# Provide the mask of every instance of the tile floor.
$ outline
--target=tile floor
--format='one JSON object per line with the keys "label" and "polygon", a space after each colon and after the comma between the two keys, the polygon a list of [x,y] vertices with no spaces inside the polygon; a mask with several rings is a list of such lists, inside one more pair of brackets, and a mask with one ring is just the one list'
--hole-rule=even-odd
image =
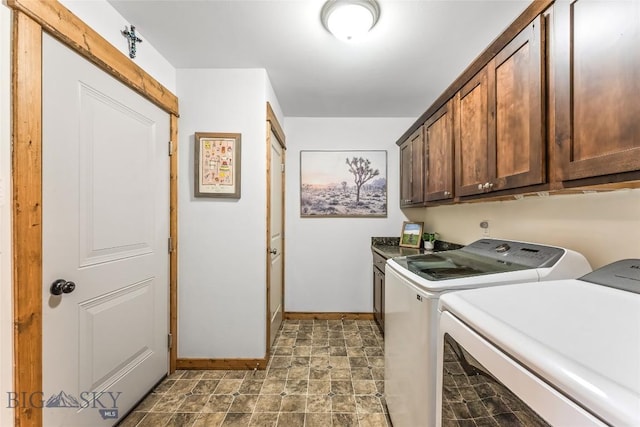
{"label": "tile floor", "polygon": [[384,399],[383,370],[384,366],[383,339],[374,321],[336,320],[288,320],[283,323],[272,349],[272,356],[267,370],[258,371],[177,371],[161,383],[120,423],[119,427],[187,427],[248,426],[313,427],[391,427]]}

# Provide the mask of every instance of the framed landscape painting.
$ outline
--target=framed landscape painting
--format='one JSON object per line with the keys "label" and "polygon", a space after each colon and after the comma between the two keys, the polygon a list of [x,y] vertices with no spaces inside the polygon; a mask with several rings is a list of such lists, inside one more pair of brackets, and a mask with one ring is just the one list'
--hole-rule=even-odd
{"label": "framed landscape painting", "polygon": [[357,151],[300,151],[300,217],[387,217],[387,152],[383,150]]}

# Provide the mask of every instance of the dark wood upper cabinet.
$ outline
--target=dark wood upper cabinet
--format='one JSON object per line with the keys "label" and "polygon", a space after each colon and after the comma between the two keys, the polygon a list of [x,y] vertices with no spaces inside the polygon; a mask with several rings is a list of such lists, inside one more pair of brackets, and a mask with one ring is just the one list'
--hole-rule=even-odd
{"label": "dark wood upper cabinet", "polygon": [[456,196],[465,196],[538,184],[545,182],[544,93],[544,34],[543,21],[539,15],[499,52],[489,62],[486,67],[474,76],[456,95],[455,141],[456,169]]}
{"label": "dark wood upper cabinet", "polygon": [[412,191],[411,184],[411,146],[409,141],[407,141],[400,146],[400,206],[406,206],[411,204],[411,195]]}
{"label": "dark wood upper cabinet", "polygon": [[424,177],[425,173],[424,154],[424,130],[421,126],[400,147],[401,153],[401,162],[400,166],[401,182],[401,206],[409,206],[422,203],[424,200]]}
{"label": "dark wood upper cabinet", "polygon": [[425,178],[426,184],[426,189],[425,200],[429,201],[444,200],[453,198],[454,191],[453,184],[453,156],[454,152],[453,133],[453,101],[451,100],[426,121],[424,126],[425,132],[426,147],[425,152],[426,156],[427,174]]}
{"label": "dark wood upper cabinet", "polygon": [[[637,185],[640,179],[640,20],[640,0],[536,0],[500,35],[488,46],[396,142],[410,151],[401,155],[411,175],[403,178],[405,207],[423,202],[426,206],[449,200],[465,201],[494,192],[493,196],[499,197],[544,191],[573,191],[576,187],[609,189]],[[423,166],[414,155],[421,145],[408,143],[409,137],[418,138],[423,128],[424,138],[424,162]],[[424,184],[424,198],[420,200],[416,193]],[[415,169],[420,167],[424,174],[421,178]]]}
{"label": "dark wood upper cabinet", "polygon": [[545,182],[545,120],[544,95],[545,91],[544,40],[545,35],[544,20],[539,15],[489,62],[490,116],[489,136],[490,142],[490,159],[489,164],[491,176],[489,180],[491,190],[501,190],[539,184]]}
{"label": "dark wood upper cabinet", "polygon": [[489,167],[488,162],[490,157],[488,129],[488,97],[489,93],[488,84],[488,71],[486,67],[477,74],[459,91],[455,98],[454,130],[455,134],[455,178],[456,196],[466,196],[484,192],[483,185],[487,182],[489,174]]}
{"label": "dark wood upper cabinet", "polygon": [[544,98],[544,34],[543,21],[539,15],[493,58],[489,62],[486,67],[473,77],[456,95],[456,116],[454,128],[456,133],[456,196],[466,196],[539,184],[546,181],[545,163]]}
{"label": "dark wood upper cabinet", "polygon": [[554,5],[555,25],[554,31],[555,107],[555,133],[559,156],[557,164],[561,178],[565,181],[640,170],[640,68],[640,1],[613,1],[601,2],[578,0],[573,2],[559,1]]}

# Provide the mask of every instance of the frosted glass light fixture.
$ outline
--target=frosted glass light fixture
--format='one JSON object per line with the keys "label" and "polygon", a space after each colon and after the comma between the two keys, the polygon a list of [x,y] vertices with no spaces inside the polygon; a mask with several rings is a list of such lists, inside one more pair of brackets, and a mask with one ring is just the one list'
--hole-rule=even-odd
{"label": "frosted glass light fixture", "polygon": [[374,27],[378,20],[380,13],[379,6],[375,0],[328,0],[323,7],[321,13],[321,19],[325,28],[337,38],[342,40],[349,41],[357,39],[364,35]]}

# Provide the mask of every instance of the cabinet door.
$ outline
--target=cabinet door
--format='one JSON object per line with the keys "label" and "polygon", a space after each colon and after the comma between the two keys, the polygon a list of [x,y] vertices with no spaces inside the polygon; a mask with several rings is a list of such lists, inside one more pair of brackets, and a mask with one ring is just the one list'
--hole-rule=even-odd
{"label": "cabinet door", "polygon": [[488,72],[486,67],[477,74],[457,93],[455,100],[456,108],[454,118],[455,140],[456,178],[455,183],[456,195],[461,196],[477,194],[485,191],[483,185],[488,182],[488,167],[487,163],[489,156],[488,121]]}
{"label": "cabinet door", "polygon": [[424,131],[422,126],[400,147],[401,153],[401,206],[409,206],[422,203],[424,199]]}
{"label": "cabinet door", "polygon": [[411,172],[412,168],[411,159],[411,144],[409,140],[400,146],[400,198],[400,206],[407,206],[411,204],[411,196],[412,192],[411,183]]}
{"label": "cabinet door", "polygon": [[425,180],[426,184],[426,193],[425,200],[430,201],[443,200],[453,198],[453,144],[453,113],[452,109],[453,101],[451,100],[425,122],[425,129],[427,173]]}
{"label": "cabinet door", "polygon": [[424,161],[425,157],[424,152],[424,128],[420,127],[411,137],[412,165],[412,195],[411,199],[413,204],[424,202],[424,187],[425,165]]}
{"label": "cabinet door", "polygon": [[373,307],[374,315],[375,319],[382,329],[384,327],[383,318],[384,314],[383,309],[383,295],[384,275],[377,268],[373,268]]}
{"label": "cabinet door", "polygon": [[379,321],[381,328],[382,334],[384,335],[385,312],[385,274],[381,272],[380,279],[380,286],[379,284],[380,292],[380,321]]}
{"label": "cabinet door", "polygon": [[491,92],[489,98],[489,180],[489,191],[521,187],[543,183],[545,179],[544,92],[544,41],[543,19],[539,16],[492,59],[489,65],[489,87]]}
{"label": "cabinet door", "polygon": [[640,54],[640,1],[610,1],[602,2],[578,0],[557,2],[554,7],[556,16],[555,45],[556,141],[560,148],[560,168],[563,181],[640,170]]}

